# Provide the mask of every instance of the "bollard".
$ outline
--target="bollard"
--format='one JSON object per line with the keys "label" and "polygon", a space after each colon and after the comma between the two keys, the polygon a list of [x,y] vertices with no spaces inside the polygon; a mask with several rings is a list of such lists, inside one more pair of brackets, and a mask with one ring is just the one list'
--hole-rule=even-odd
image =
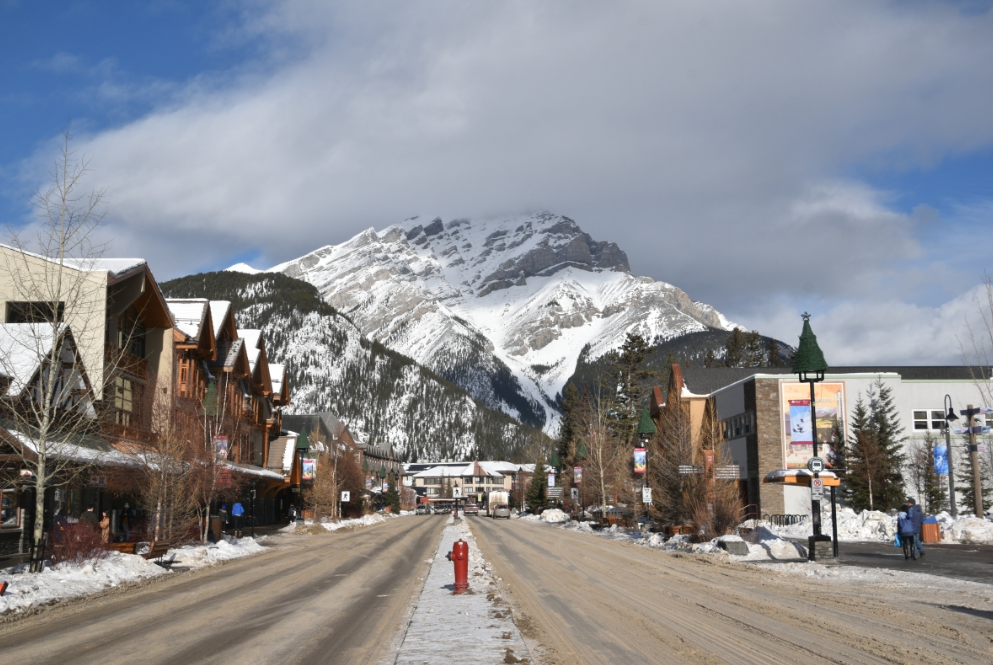
{"label": "bollard", "polygon": [[468,544],[461,539],[454,543],[452,551],[446,554],[446,558],[453,562],[455,567],[455,578],[454,593],[459,594],[464,592],[469,588],[468,577]]}

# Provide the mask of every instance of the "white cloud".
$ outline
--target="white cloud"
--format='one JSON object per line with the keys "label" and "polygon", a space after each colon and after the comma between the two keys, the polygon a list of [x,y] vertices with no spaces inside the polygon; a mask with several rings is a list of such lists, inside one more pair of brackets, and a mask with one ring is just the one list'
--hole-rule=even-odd
{"label": "white cloud", "polygon": [[[140,120],[87,138],[84,147],[108,193],[116,253],[146,255],[161,276],[182,274],[258,248],[270,264],[426,210],[469,216],[543,208],[569,215],[594,236],[619,242],[638,273],[670,281],[737,317],[768,297],[856,300],[861,292],[898,303],[913,301],[913,264],[931,256],[916,238],[925,220],[891,211],[886,194],[844,175],[854,167],[905,168],[930,164],[948,154],[983,148],[993,142],[993,17],[940,3],[837,2],[814,5],[794,2],[334,3],[299,0],[251,6],[240,35],[264,36],[270,47],[266,60],[228,80],[196,80],[184,96]],[[961,272],[944,264],[927,268],[931,275]]]}

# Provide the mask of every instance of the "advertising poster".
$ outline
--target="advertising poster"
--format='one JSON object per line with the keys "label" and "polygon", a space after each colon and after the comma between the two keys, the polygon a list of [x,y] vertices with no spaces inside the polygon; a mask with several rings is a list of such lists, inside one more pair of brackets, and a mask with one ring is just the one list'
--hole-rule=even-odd
{"label": "advertising poster", "polygon": [[941,474],[949,474],[948,451],[947,447],[942,445],[943,446],[934,446],[934,468],[936,473]]}
{"label": "advertising poster", "polygon": [[548,483],[547,486],[550,487],[555,487],[556,476],[553,472],[552,474],[548,474],[548,478],[547,479]]}
{"label": "advertising poster", "polygon": [[302,481],[314,481],[315,464],[315,460],[313,459],[304,458],[302,461]]}
{"label": "advertising poster", "polygon": [[647,467],[646,448],[634,448],[634,472],[643,474],[646,473]]}
{"label": "advertising poster", "polygon": [[217,459],[227,459],[228,451],[228,440],[227,436],[215,436],[213,439],[214,446]]}
{"label": "advertising poster", "polygon": [[815,399],[816,415],[811,413],[809,383],[782,381],[780,385],[781,407],[783,430],[784,469],[803,469],[813,453],[813,417],[816,417],[818,454],[829,467],[837,429],[841,434],[841,442],[845,436],[845,386],[843,382],[823,382],[815,384]]}
{"label": "advertising poster", "polygon": [[365,481],[365,489],[370,490],[372,489],[372,482],[373,482],[371,478],[366,478]]}
{"label": "advertising poster", "polygon": [[574,484],[581,484],[582,480],[582,476],[583,468],[580,466],[575,466],[574,469]]}

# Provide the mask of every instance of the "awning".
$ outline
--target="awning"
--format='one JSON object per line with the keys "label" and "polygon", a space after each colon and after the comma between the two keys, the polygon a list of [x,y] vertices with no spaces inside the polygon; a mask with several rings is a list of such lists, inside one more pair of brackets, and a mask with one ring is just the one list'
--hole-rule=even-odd
{"label": "awning", "polygon": [[[763,479],[763,483],[785,484],[810,487],[813,477],[813,473],[805,469],[778,469],[771,472]],[[819,473],[819,477],[823,482],[823,486],[840,486],[840,479],[834,472],[828,471],[823,471]]]}
{"label": "awning", "polygon": [[241,473],[258,477],[271,481],[287,482],[287,480],[282,474],[260,467],[252,465],[224,461],[219,465],[236,473]]}

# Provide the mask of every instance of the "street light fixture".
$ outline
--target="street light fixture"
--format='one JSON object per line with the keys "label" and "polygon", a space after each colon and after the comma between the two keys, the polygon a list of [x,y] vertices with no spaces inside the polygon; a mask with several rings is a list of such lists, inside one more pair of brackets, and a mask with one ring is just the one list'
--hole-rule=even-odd
{"label": "street light fixture", "polygon": [[[818,447],[815,393],[815,383],[823,381],[828,366],[809,323],[810,315],[805,312],[802,316],[804,322],[793,364],[793,373],[797,374],[801,382],[810,383],[810,413],[812,432],[812,458],[808,463],[815,480],[819,478],[818,467],[823,468],[823,463],[818,456]],[[832,539],[821,534],[821,519],[820,500],[814,489],[813,481],[811,487],[811,511],[813,534],[809,540],[808,556],[810,560],[816,560],[815,543]],[[818,460],[819,466],[813,466],[814,460]]]}
{"label": "street light fixture", "polygon": [[950,395],[946,394],[944,400],[945,412],[945,426],[946,452],[948,468],[949,499],[950,507],[950,512],[953,517],[957,517],[957,508],[956,504],[952,454],[952,447],[950,441],[950,436],[951,422],[959,419],[952,407]]}

